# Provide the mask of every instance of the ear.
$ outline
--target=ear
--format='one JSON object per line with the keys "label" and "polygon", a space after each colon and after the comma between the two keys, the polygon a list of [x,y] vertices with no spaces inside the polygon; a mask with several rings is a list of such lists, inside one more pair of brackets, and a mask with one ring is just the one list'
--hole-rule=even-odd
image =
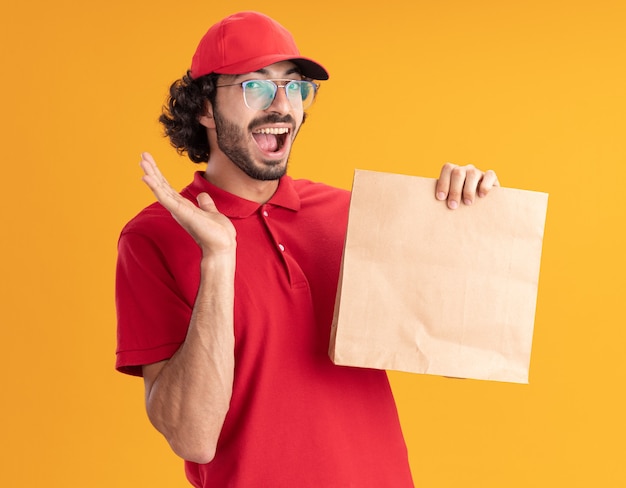
{"label": "ear", "polygon": [[213,108],[211,103],[207,100],[205,103],[204,113],[199,116],[198,119],[199,123],[208,129],[215,129],[215,122],[213,116]]}

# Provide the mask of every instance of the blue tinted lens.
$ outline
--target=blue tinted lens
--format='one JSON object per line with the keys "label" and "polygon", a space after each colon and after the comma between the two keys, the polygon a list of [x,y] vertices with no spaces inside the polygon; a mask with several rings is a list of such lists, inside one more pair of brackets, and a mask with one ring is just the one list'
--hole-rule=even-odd
{"label": "blue tinted lens", "polygon": [[316,85],[309,81],[303,81],[297,80],[289,83],[286,88],[292,102],[293,106],[300,106],[304,109],[307,109],[312,103],[315,97]]}
{"label": "blue tinted lens", "polygon": [[304,82],[300,83],[300,90],[302,99],[304,100],[308,99],[309,95],[312,90],[312,84],[308,82]]}
{"label": "blue tinted lens", "polygon": [[270,106],[275,96],[277,86],[272,81],[266,80],[251,80],[243,83],[244,95],[245,103],[249,108],[259,110],[264,110]]}

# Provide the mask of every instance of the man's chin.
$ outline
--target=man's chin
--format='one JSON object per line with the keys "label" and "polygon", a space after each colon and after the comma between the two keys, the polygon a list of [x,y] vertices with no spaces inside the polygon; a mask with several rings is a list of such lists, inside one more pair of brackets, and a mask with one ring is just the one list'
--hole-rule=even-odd
{"label": "man's chin", "polygon": [[286,166],[282,166],[274,168],[256,172],[255,178],[259,180],[265,181],[278,180],[286,174]]}
{"label": "man's chin", "polygon": [[242,168],[248,176],[257,180],[264,181],[270,181],[279,179],[287,173],[287,161],[265,160],[261,164],[250,167]]}

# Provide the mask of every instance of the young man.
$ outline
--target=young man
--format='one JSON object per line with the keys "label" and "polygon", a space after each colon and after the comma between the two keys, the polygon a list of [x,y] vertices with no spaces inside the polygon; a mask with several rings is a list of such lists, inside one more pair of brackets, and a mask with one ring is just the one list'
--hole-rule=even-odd
{"label": "young man", "polygon": [[[301,56],[289,32],[270,18],[255,12],[240,12],[214,25],[201,40],[187,75],[172,85],[169,105],[161,119],[174,146],[194,161],[209,163],[180,194],[171,188],[148,153],[141,156],[145,182],[159,199],[127,224],[120,237],[117,276],[118,340],[117,369],[144,377],[148,417],[178,455],[185,459],[188,479],[196,487],[315,487],[413,487],[405,446],[392,394],[384,371],[334,366],[328,356],[328,344],[349,204],[349,192],[286,176],[287,162],[293,143],[318,88],[314,80],[329,79],[326,70],[315,61]],[[498,182],[494,173],[447,165],[443,168],[434,197],[445,201],[452,208],[486,194]]]}

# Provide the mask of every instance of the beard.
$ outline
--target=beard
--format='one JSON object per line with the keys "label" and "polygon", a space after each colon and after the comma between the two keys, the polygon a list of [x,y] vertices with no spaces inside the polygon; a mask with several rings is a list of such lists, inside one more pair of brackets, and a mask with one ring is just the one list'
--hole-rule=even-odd
{"label": "beard", "polygon": [[[247,146],[248,136],[240,127],[224,118],[216,107],[213,114],[215,123],[218,147],[231,161],[247,175],[253,179],[266,181],[279,179],[287,173],[288,155],[284,165],[282,161],[272,160],[261,160],[260,164],[256,164]],[[248,127],[248,132],[252,131],[254,127],[269,123],[290,123],[295,128],[296,124],[293,118],[289,115],[282,117],[276,114],[272,114],[253,120]]]}

